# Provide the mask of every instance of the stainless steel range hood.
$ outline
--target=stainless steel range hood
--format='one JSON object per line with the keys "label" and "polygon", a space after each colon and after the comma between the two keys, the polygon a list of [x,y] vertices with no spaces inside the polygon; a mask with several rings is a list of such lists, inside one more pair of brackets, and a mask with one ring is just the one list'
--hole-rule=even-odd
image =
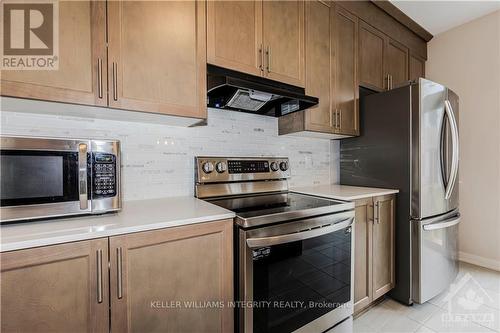
{"label": "stainless steel range hood", "polygon": [[226,109],[263,115],[273,116],[277,117],[298,111],[306,109],[315,105],[319,102],[318,98],[305,95],[305,90],[302,88],[251,75],[238,72],[211,65],[207,65],[207,80],[208,106],[213,108]]}

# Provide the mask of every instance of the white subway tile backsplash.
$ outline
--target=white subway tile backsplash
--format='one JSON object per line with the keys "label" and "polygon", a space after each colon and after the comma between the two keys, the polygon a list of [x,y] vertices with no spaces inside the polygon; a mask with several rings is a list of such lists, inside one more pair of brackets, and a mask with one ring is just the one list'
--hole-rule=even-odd
{"label": "white subway tile backsplash", "polygon": [[[338,181],[338,161],[339,147],[338,142],[320,139],[288,136],[278,136],[277,118],[259,116],[237,112],[208,109],[208,126],[186,128],[157,124],[95,119],[2,111],[1,134],[83,138],[112,138],[121,140],[122,158],[122,193],[125,200],[133,200],[194,194],[194,157],[198,155],[233,156],[289,156],[292,175],[290,181],[290,186],[304,186],[320,184],[328,184]],[[124,120],[127,114],[124,110]]]}

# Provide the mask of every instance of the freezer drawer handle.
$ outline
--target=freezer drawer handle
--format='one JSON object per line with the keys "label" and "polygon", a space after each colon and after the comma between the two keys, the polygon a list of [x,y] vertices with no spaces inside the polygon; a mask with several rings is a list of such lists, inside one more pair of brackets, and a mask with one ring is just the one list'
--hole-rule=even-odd
{"label": "freezer drawer handle", "polygon": [[438,223],[433,223],[426,225],[423,226],[423,228],[426,232],[427,231],[442,229],[447,228],[458,224],[459,223],[461,219],[459,215],[458,217]]}
{"label": "freezer drawer handle", "polygon": [[287,243],[303,240],[323,235],[337,231],[351,226],[355,218],[351,218],[335,224],[323,227],[300,232],[268,237],[264,237],[250,238],[246,241],[249,248],[257,248]]}

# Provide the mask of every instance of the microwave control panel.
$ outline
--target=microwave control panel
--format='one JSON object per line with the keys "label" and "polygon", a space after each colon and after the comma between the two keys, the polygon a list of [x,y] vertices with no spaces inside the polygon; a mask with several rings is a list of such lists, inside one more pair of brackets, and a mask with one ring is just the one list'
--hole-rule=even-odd
{"label": "microwave control panel", "polygon": [[93,171],[92,193],[94,198],[112,197],[116,195],[117,191],[116,180],[116,159],[115,155],[111,154],[103,153],[93,153]]}

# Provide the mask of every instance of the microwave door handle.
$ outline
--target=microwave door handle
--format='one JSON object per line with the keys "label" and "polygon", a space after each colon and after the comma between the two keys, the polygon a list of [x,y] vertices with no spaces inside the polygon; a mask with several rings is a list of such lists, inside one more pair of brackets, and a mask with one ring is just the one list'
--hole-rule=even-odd
{"label": "microwave door handle", "polygon": [[287,243],[304,240],[316,237],[337,231],[348,227],[352,225],[354,218],[350,218],[341,222],[326,226],[305,231],[281,235],[265,237],[250,238],[246,240],[248,247],[252,249],[257,248],[270,246]]}
{"label": "microwave door handle", "polygon": [[79,194],[80,210],[88,210],[87,182],[87,159],[88,143],[80,143],[78,151],[78,174]]}
{"label": "microwave door handle", "polygon": [[451,168],[450,172],[449,179],[446,186],[445,199],[447,200],[451,197],[452,193],[456,180],[458,172],[459,154],[459,143],[458,128],[453,110],[451,104],[449,100],[445,100],[445,110],[450,127],[451,132],[452,150],[452,155]]}

